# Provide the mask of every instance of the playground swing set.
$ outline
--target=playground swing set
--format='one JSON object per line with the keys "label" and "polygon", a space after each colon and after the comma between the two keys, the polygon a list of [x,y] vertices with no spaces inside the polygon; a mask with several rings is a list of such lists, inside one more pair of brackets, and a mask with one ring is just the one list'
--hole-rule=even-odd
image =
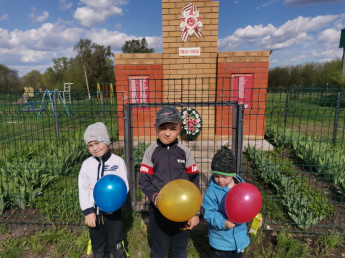
{"label": "playground swing set", "polygon": [[[101,99],[101,95],[103,94],[103,99],[109,99],[111,105],[112,104],[115,102],[114,99],[114,91],[113,84],[111,83],[98,83],[97,86],[97,99]],[[105,97],[104,95],[105,93]]]}
{"label": "playground swing set", "polygon": [[[30,101],[30,98],[35,98],[35,93],[33,87],[24,87],[24,92],[21,98],[16,102],[11,103],[14,105],[18,105],[20,112],[38,112],[37,120],[39,118],[41,111],[46,111],[48,103],[48,109],[51,109],[55,116],[56,105],[54,109],[54,104],[52,96],[53,94],[57,94],[58,98],[58,102],[63,104],[67,114],[70,118],[70,114],[65,103],[68,102],[71,104],[71,96],[70,87],[72,83],[64,83],[64,91],[60,92],[57,88],[53,91],[48,90],[48,89],[44,91],[42,99],[39,107],[37,107],[37,100]],[[48,101],[44,101],[47,95]],[[36,93],[37,96],[40,93]],[[26,108],[22,107],[26,106]]]}
{"label": "playground swing set", "polygon": [[[72,83],[64,83],[64,90],[60,91],[56,89],[52,91],[48,90],[48,89],[44,91],[42,99],[38,108],[37,101],[34,100],[30,101],[30,98],[33,98],[40,93],[35,93],[33,87],[24,87],[24,92],[21,98],[16,102],[11,103],[14,105],[18,105],[20,112],[38,112],[37,119],[38,119],[42,111],[46,111],[47,109],[52,110],[54,116],[57,106],[54,107],[54,102],[52,96],[56,93],[58,97],[57,100],[59,104],[62,103],[68,116],[71,117],[67,107],[66,103],[71,104],[71,93],[70,88]],[[114,92],[114,88],[112,83],[97,83],[97,99],[100,99],[102,101],[105,99],[109,99],[110,103],[111,104],[115,103]],[[48,100],[45,100],[46,96]],[[22,107],[26,106],[26,108]]]}
{"label": "playground swing set", "polygon": [[66,112],[69,117],[70,117],[70,114],[68,110],[64,100],[61,94],[58,89],[56,89],[53,91],[51,91],[47,89],[48,90],[45,90],[43,95],[37,118],[38,119],[42,110],[43,112],[45,109],[45,101],[44,101],[46,96],[48,96],[50,102],[50,106],[52,110],[54,117],[56,113],[56,105],[54,105],[54,100],[53,102],[52,96],[53,94],[57,94],[58,95],[58,99],[61,101],[64,106]]}

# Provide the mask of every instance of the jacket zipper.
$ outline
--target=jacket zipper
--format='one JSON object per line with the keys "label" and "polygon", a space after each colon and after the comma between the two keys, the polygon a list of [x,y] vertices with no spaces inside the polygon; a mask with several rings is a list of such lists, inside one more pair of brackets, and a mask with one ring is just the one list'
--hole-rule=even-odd
{"label": "jacket zipper", "polygon": [[167,146],[168,154],[168,160],[169,174],[169,183],[172,179],[171,171],[170,160],[170,148],[171,147]]}

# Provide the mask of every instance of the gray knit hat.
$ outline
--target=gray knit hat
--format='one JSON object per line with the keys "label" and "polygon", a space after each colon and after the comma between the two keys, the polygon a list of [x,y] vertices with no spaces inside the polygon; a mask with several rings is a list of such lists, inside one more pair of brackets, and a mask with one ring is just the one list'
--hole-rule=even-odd
{"label": "gray knit hat", "polygon": [[107,144],[109,147],[110,143],[110,140],[107,128],[102,122],[98,122],[88,126],[84,134],[84,140],[86,145],[88,145],[89,142],[94,141],[95,141]]}
{"label": "gray knit hat", "polygon": [[170,122],[175,123],[179,123],[181,120],[181,115],[180,111],[176,108],[172,106],[165,106],[159,110],[156,115],[156,121],[155,119],[156,124],[156,128],[157,127],[164,123]]}
{"label": "gray knit hat", "polygon": [[219,150],[214,156],[212,160],[211,167],[212,174],[213,173],[215,173],[227,176],[236,176],[235,160],[235,156],[234,155],[228,148],[224,148],[224,149]]}

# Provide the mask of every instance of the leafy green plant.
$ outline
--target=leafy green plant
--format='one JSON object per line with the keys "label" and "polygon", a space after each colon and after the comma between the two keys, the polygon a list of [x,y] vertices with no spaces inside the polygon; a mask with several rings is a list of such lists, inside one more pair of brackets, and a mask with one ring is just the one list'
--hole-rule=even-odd
{"label": "leafy green plant", "polygon": [[139,169],[141,165],[144,154],[146,150],[150,145],[150,143],[140,142],[135,146],[133,150],[134,161],[134,165],[135,175],[137,183],[137,187],[135,191],[136,199],[137,200],[141,200],[142,196],[142,191],[138,182],[138,179],[140,171]]}
{"label": "leafy green plant", "polygon": [[[39,231],[34,235],[27,238],[27,245],[34,254],[47,257],[47,256],[58,257],[80,257],[86,250],[88,238],[88,231],[77,232],[73,232],[69,229],[65,227],[51,230],[43,229]],[[51,247],[53,248],[46,248]]]}
{"label": "leafy green plant", "polygon": [[148,231],[147,227],[143,221],[140,213],[131,213],[126,216],[124,226],[127,238],[128,246],[128,252],[131,257],[150,257],[150,246],[148,240]]}
{"label": "leafy green plant", "polygon": [[5,158],[6,162],[1,162],[0,173],[2,179],[0,182],[0,215],[6,208],[17,207],[23,209],[31,205],[34,200],[39,197],[48,186],[61,175],[65,175],[70,173],[71,169],[74,165],[79,163],[89,155],[84,143],[79,132],[75,136],[81,139],[71,141],[69,140],[51,140],[51,142],[45,142],[39,141],[27,147],[28,152],[17,152],[16,155],[14,153]]}
{"label": "leafy green plant", "polygon": [[263,195],[262,197],[263,201],[262,208],[262,212],[267,218],[272,219],[279,221],[284,221],[285,218],[284,213],[284,209],[283,205],[280,200],[276,198]]}
{"label": "leafy green plant", "polygon": [[21,238],[15,239],[17,238],[12,238],[8,235],[7,234],[1,242],[0,240],[0,257],[5,258],[20,258],[23,251],[28,249],[26,240],[25,238]]}
{"label": "leafy green plant", "polygon": [[78,224],[82,219],[82,214],[79,206],[77,189],[78,183],[78,174],[80,169],[80,165],[74,166],[70,175],[66,176],[60,176],[55,179],[43,192],[33,203],[34,207],[39,208],[46,217],[47,221],[53,222],[57,220],[64,224],[76,223]]}
{"label": "leafy green plant", "polygon": [[[323,197],[318,190],[307,188],[309,182],[305,179],[295,176],[291,177],[286,175],[296,174],[294,172],[280,171],[281,167],[276,158],[273,162],[272,160],[272,156],[269,152],[265,152],[248,146],[246,149],[246,153],[253,162],[254,162],[257,173],[263,180],[266,184],[273,187],[277,196],[290,218],[302,229],[306,229],[312,225],[319,223],[324,218],[328,215],[333,213],[334,207],[327,205],[327,199]],[[289,170],[294,167],[289,166]],[[306,193],[305,189],[309,189]]]}
{"label": "leafy green plant", "polygon": [[344,247],[343,242],[344,241],[341,235],[338,232],[336,233],[321,235],[318,237],[317,242],[320,248],[321,252],[321,253],[325,253],[327,256],[331,250],[335,248],[339,248]]}
{"label": "leafy green plant", "polygon": [[279,234],[277,238],[276,252],[278,255],[278,257],[306,257],[307,255],[307,247],[302,244],[301,242],[294,238],[284,230],[282,230]]}
{"label": "leafy green plant", "polygon": [[342,144],[330,144],[327,142],[314,141],[314,136],[310,136],[294,132],[286,128],[282,128],[277,126],[268,126],[265,131],[268,138],[276,143],[280,147],[284,147],[293,150],[296,156],[298,157],[313,170],[323,176],[324,180],[327,181],[333,182],[337,188],[338,193],[344,196],[345,194],[345,150]]}
{"label": "leafy green plant", "polygon": [[133,148],[134,164],[135,167],[140,167],[145,151],[150,145],[150,143],[140,142]]}

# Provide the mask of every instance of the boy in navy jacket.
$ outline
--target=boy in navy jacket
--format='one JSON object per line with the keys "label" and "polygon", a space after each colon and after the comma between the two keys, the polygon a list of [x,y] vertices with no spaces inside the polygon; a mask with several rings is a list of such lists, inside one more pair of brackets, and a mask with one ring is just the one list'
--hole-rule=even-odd
{"label": "boy in navy jacket", "polygon": [[182,129],[180,112],[174,107],[170,106],[166,106],[159,110],[156,115],[155,126],[158,138],[155,144],[151,145],[145,152],[142,162],[140,170],[139,182],[144,193],[150,199],[149,212],[149,222],[150,234],[152,241],[151,258],[163,258],[167,257],[170,243],[173,257],[187,257],[187,247],[189,239],[190,230],[199,223],[199,219],[198,214],[186,222],[174,222],[164,217],[156,207],[156,198],[163,186],[171,181],[178,179],[185,179],[191,181],[199,188],[199,172],[192,154],[190,150],[185,146],[178,142],[177,138]]}

